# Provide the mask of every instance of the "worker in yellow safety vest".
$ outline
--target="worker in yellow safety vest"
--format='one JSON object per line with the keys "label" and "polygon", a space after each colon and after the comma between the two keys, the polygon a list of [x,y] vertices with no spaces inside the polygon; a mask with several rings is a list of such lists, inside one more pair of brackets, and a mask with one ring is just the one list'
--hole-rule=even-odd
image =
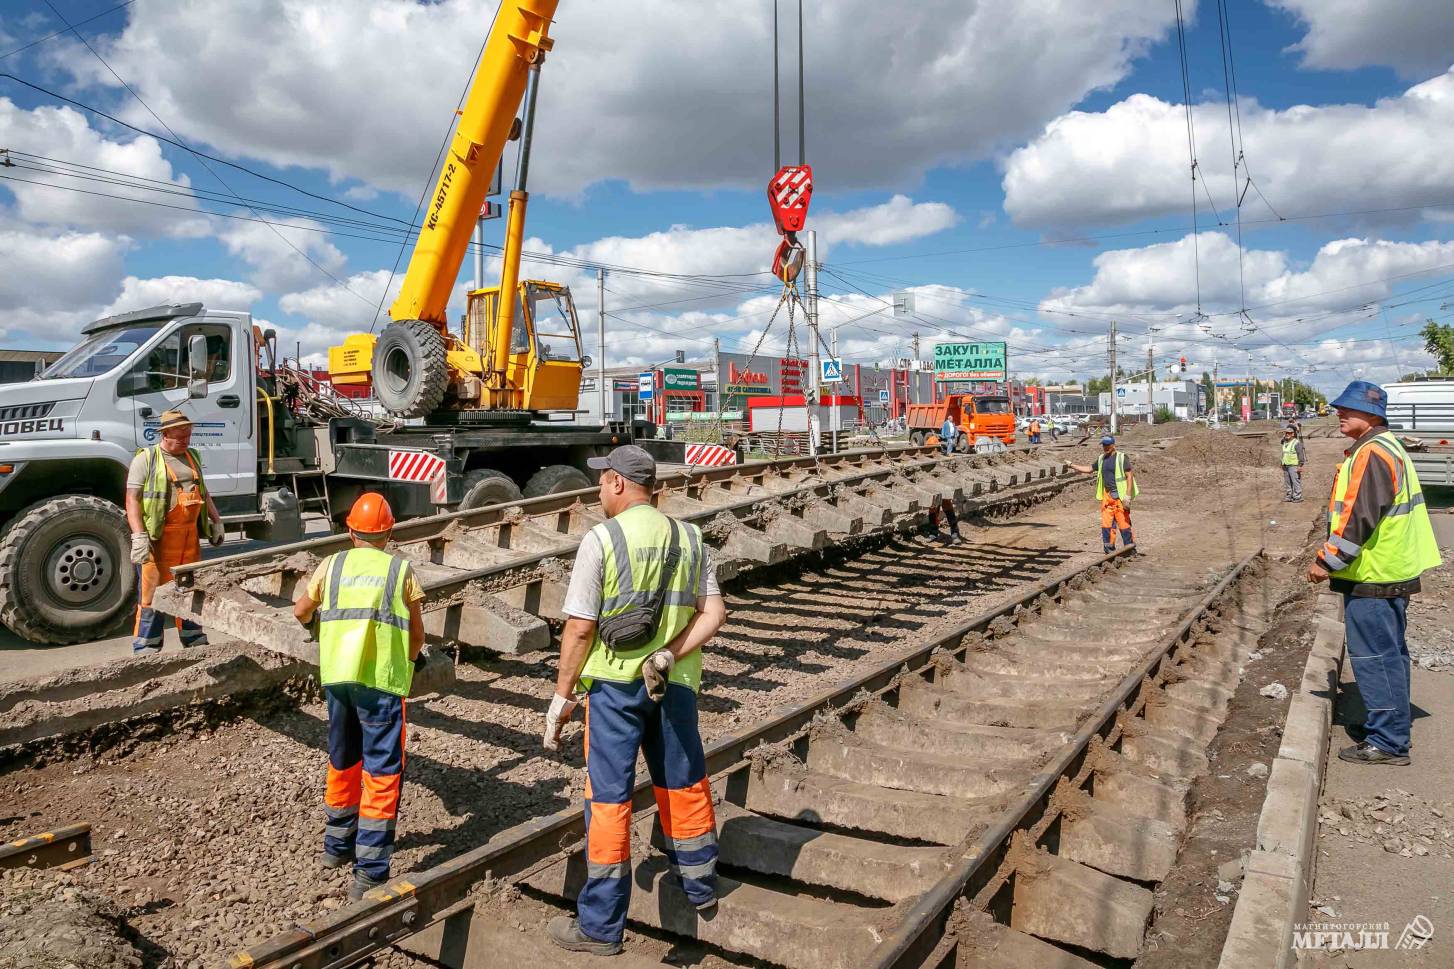
{"label": "worker in yellow safety vest", "polygon": [[631,815],[638,750],[643,756],[655,790],[657,817],[672,880],[696,912],[709,913],[716,904],[717,827],[696,710],[702,667],[701,647],[712,638],[727,616],[709,550],[697,525],[676,522],[653,507],[656,462],[644,449],[629,444],[587,464],[600,472],[600,504],[607,518],[587,533],[579,546],[562,610],[566,615],[555,693],[545,716],[544,746],[557,750],[562,729],[583,691],[586,697],[585,878],[578,900],[578,918],[559,916],[548,924],[549,939],[562,948],[601,956],[621,951],[632,886]]}
{"label": "worker in yellow safety vest", "polygon": [[319,678],[326,694],[329,724],[324,846],[320,861],[328,869],[354,863],[350,898],[360,899],[366,891],[384,885],[389,878],[404,762],[406,703],[415,669],[423,663],[424,629],[421,604],[425,595],[408,561],[385,551],[395,522],[389,503],[378,493],[365,493],[356,500],[346,521],[354,547],[332,554],[321,563],[294,604],[294,617],[306,627],[316,619],[319,650]]}
{"label": "worker in yellow safety vest", "polygon": [[1132,546],[1135,542],[1130,513],[1130,504],[1140,493],[1133,473],[1129,456],[1117,450],[1114,436],[1106,435],[1101,440],[1103,452],[1092,465],[1086,466],[1071,464],[1071,468],[1081,474],[1094,474],[1096,481],[1096,498],[1101,504],[1101,534],[1104,552],[1109,553],[1115,551],[1117,531],[1124,547]]}
{"label": "worker in yellow safety vest", "polygon": [[1408,765],[1412,734],[1410,698],[1411,662],[1405,637],[1408,597],[1421,591],[1420,574],[1442,564],[1419,480],[1407,452],[1386,424],[1387,393],[1376,384],[1354,380],[1332,404],[1338,412],[1340,433],[1354,440],[1336,474],[1328,508],[1328,536],[1307,574],[1311,582],[1329,581],[1332,590],[1343,595],[1347,651],[1367,714],[1359,742],[1339,751],[1340,759],[1359,764]]}
{"label": "worker in yellow safety vest", "polygon": [[[137,451],[129,467],[125,497],[125,510],[131,532],[131,560],[138,570],[138,605],[133,634],[133,655],[159,653],[167,617],[151,608],[156,587],[171,581],[173,568],[200,560],[200,536],[204,534],[215,547],[225,541],[225,530],[218,511],[206,488],[199,453],[190,446],[193,422],[179,410],[168,410],[162,414],[159,423],[160,443]],[[206,636],[200,624],[178,618],[176,624],[182,648],[206,645]]]}
{"label": "worker in yellow safety vest", "polygon": [[1281,447],[1281,464],[1284,474],[1285,502],[1301,502],[1303,498],[1301,478],[1302,469],[1306,462],[1306,451],[1294,425],[1289,424],[1284,427],[1284,435]]}

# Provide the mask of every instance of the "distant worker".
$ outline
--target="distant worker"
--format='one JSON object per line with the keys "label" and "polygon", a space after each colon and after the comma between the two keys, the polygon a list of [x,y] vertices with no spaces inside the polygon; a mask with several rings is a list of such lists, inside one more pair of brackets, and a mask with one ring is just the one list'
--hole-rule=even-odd
{"label": "distant worker", "polygon": [[[131,463],[126,483],[125,510],[131,533],[131,562],[138,567],[138,609],[134,627],[133,654],[155,654],[162,649],[166,616],[151,608],[156,587],[171,580],[174,567],[200,561],[200,535],[205,535],[215,547],[225,541],[225,530],[218,511],[206,488],[199,453],[189,446],[193,425],[188,417],[176,409],[162,413],[159,423],[160,443],[138,451]],[[197,623],[179,618],[175,620],[182,648],[207,645],[206,633]]]}
{"label": "distant worker", "polygon": [[329,721],[324,844],[320,862],[326,869],[354,865],[349,897],[356,900],[389,880],[404,763],[406,700],[416,668],[423,665],[424,627],[422,615],[423,590],[407,560],[384,551],[396,520],[384,496],[369,491],[356,500],[346,520],[353,547],[330,555],[319,565],[293,606],[295,618],[305,626],[317,619],[320,682],[326,694]]}
{"label": "distant worker", "polygon": [[1421,487],[1411,459],[1386,423],[1387,392],[1373,383],[1354,380],[1334,402],[1341,434],[1354,440],[1336,474],[1329,504],[1327,540],[1307,572],[1311,583],[1329,580],[1332,591],[1342,594],[1348,656],[1367,712],[1361,741],[1338,751],[1341,760],[1363,764],[1409,765],[1412,721],[1410,703],[1411,661],[1405,637],[1408,597],[1421,591],[1420,574],[1442,564]]}
{"label": "distant worker", "polygon": [[1134,542],[1130,513],[1130,503],[1140,493],[1133,474],[1129,456],[1117,450],[1114,437],[1107,435],[1101,438],[1103,452],[1091,466],[1069,465],[1073,470],[1083,474],[1094,474],[1096,478],[1096,497],[1101,503],[1101,534],[1104,552],[1109,553],[1116,549],[1115,533],[1118,529],[1123,546],[1132,546]]}
{"label": "distant worker", "polygon": [[946,456],[954,453],[957,437],[959,432],[951,416],[946,416],[940,431],[940,444]]}
{"label": "distant worker", "polygon": [[1041,443],[1041,426],[1038,418],[1032,417],[1028,426],[1028,439],[1030,444],[1037,444]]}
{"label": "distant worker", "polygon": [[608,956],[621,951],[632,887],[631,819],[636,760],[641,750],[654,787],[660,828],[674,881],[697,911],[710,911],[716,903],[717,830],[698,723],[697,698],[702,666],[701,647],[713,637],[727,617],[711,557],[698,526],[678,522],[656,510],[652,503],[656,463],[645,450],[630,444],[587,463],[600,474],[600,504],[608,519],[588,532],[579,546],[563,607],[566,616],[555,692],[545,718],[544,745],[557,750],[562,729],[577,703],[578,687],[586,693],[586,880],[578,898],[578,917],[557,916],[546,927],[551,940],[564,949]]}
{"label": "distant worker", "polygon": [[1284,427],[1281,455],[1281,463],[1284,474],[1285,502],[1299,502],[1303,501],[1301,474],[1306,461],[1306,453],[1304,443],[1299,439],[1294,425],[1290,424]]}
{"label": "distant worker", "polygon": [[1052,421],[1050,424],[1050,435],[1053,443],[1058,443],[1058,440],[1060,432],[1058,424]]}

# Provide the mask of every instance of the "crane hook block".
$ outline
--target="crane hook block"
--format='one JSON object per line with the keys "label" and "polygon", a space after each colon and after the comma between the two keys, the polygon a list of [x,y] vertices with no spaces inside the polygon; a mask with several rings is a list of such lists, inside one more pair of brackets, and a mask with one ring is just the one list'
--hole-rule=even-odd
{"label": "crane hook block", "polygon": [[804,228],[813,189],[811,165],[789,165],[781,168],[770,181],[767,191],[768,198],[777,230],[780,234],[795,233]]}

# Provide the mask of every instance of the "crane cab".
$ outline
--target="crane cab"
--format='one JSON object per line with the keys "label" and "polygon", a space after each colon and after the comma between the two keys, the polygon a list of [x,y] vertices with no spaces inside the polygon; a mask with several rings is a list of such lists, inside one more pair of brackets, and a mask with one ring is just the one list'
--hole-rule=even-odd
{"label": "crane cab", "polygon": [[[583,361],[578,319],[570,289],[563,285],[539,279],[520,282],[503,385],[499,387],[484,386],[488,406],[500,409],[534,411],[573,411],[577,408]],[[481,361],[490,359],[490,338],[499,309],[499,286],[470,291],[462,343],[475,353],[474,373],[481,374]]]}

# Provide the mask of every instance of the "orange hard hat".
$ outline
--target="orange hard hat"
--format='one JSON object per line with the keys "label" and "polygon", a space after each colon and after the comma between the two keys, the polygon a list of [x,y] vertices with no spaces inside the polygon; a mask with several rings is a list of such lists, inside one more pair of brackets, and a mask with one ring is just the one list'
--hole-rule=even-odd
{"label": "orange hard hat", "polygon": [[388,501],[381,494],[374,492],[366,492],[356,500],[346,520],[346,525],[351,531],[367,534],[380,534],[391,530],[395,524],[395,519]]}

